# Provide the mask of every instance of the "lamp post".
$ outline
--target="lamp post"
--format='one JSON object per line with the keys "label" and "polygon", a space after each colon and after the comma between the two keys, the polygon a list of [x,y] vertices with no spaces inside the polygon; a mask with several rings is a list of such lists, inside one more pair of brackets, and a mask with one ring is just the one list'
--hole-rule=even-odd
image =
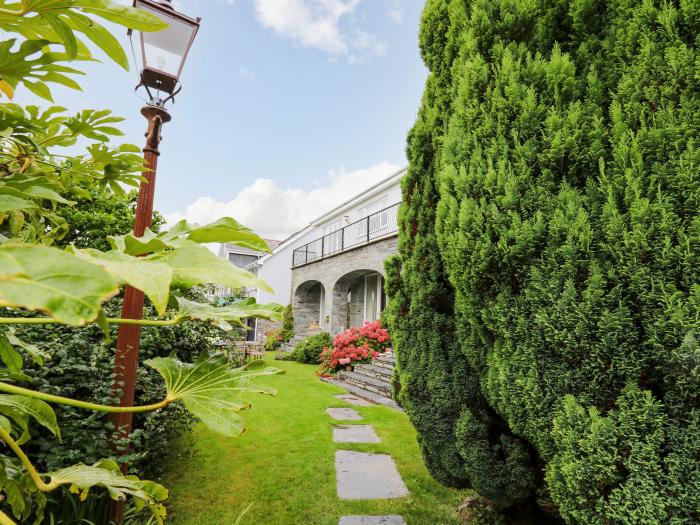
{"label": "lamp post", "polygon": [[[139,32],[138,38],[140,45],[140,83],[137,88],[143,87],[148,95],[149,101],[140,111],[147,120],[146,144],[143,150],[146,169],[139,190],[134,228],[134,234],[139,238],[152,223],[154,193],[162,126],[172,119],[165,106],[180,90],[179,79],[200,24],[200,18],[193,19],[174,10],[169,0],[134,0],[133,6],[146,10],[159,17],[169,26],[165,29],[157,32]],[[115,397],[120,396],[120,406],[133,406],[134,400],[141,327],[137,325],[120,325],[114,363],[114,387]],[[121,316],[128,319],[143,319],[144,293],[126,285]],[[130,434],[132,427],[132,414],[112,414],[111,419],[116,433],[125,437]],[[119,524],[123,519],[123,504],[114,501],[110,508],[110,521]],[[126,465],[122,464],[122,471],[126,473]],[[130,29],[129,38],[135,37]]]}

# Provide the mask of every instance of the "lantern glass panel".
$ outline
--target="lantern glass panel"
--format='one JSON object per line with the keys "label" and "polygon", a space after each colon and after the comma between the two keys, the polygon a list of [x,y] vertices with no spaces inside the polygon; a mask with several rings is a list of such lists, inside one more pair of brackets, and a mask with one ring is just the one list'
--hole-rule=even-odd
{"label": "lantern glass panel", "polygon": [[141,3],[140,7],[156,15],[169,25],[165,30],[153,32],[141,32],[144,58],[144,67],[157,70],[177,78],[181,72],[187,52],[197,27],[177,18],[151,8]]}

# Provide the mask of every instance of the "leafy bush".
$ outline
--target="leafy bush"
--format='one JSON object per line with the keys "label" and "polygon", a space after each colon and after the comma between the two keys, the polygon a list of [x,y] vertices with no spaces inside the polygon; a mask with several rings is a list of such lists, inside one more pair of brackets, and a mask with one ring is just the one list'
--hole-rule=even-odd
{"label": "leafy bush", "polygon": [[324,348],[321,354],[320,361],[320,366],[317,374],[322,377],[326,377],[334,375],[339,371],[355,364],[370,363],[374,357],[379,356],[366,343],[358,346],[352,344],[341,347]]}
{"label": "leafy bush", "polygon": [[695,338],[700,328],[700,92],[697,74],[699,20],[694,2],[547,2],[543,1],[475,2],[431,0],[426,3],[421,30],[421,52],[430,72],[418,120],[409,136],[410,169],[403,183],[399,256],[388,262],[389,321],[400,370],[402,403],[417,428],[426,463],[437,479],[449,485],[472,486],[503,509],[528,503],[546,488],[568,523],[699,523],[700,453],[697,373],[700,354]]}
{"label": "leafy bush", "polygon": [[283,314],[282,329],[271,331],[265,334],[266,336],[265,350],[271,352],[279,349],[281,345],[290,341],[295,336],[294,325],[293,312],[291,304],[284,307]]}
{"label": "leafy bush", "polygon": [[332,345],[332,338],[327,332],[322,332],[317,334],[313,335],[296,345],[290,356],[291,360],[303,363],[312,364],[320,364],[321,353],[323,352],[324,348]]}
{"label": "leafy bush", "polygon": [[391,343],[391,339],[387,330],[382,326],[382,322],[379,320],[369,322],[365,322],[363,326],[359,328],[360,339],[363,343],[367,343],[374,351],[381,353],[385,352]]}

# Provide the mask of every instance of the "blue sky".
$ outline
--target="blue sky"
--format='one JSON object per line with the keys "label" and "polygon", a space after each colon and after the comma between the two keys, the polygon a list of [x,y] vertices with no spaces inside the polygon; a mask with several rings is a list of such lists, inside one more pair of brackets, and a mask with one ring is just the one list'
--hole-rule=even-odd
{"label": "blue sky", "polygon": [[[156,194],[156,207],[173,220],[182,217],[201,223],[221,215],[233,215],[265,235],[280,236],[290,232],[394,170],[405,165],[405,138],[416,114],[427,73],[419,56],[417,37],[422,1],[418,0],[176,0],[176,6],[190,16],[202,16],[202,26],[183,74],[183,90],[171,110],[174,119],[164,130]],[[141,145],[145,122],[139,113],[141,102],[131,91],[136,83],[136,71],[126,73],[110,62],[85,65],[84,93],[55,88],[55,102],[72,110],[107,107],[128,118],[123,127],[127,134],[125,141]],[[32,98],[20,93],[16,100],[22,104]]]}

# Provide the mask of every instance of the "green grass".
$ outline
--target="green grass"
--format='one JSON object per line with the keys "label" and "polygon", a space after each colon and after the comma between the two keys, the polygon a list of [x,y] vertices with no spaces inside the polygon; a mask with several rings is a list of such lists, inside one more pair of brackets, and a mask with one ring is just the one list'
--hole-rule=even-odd
{"label": "green grass", "polygon": [[[336,444],[332,442],[332,421],[325,411],[329,406],[350,406],[332,396],[345,391],[320,381],[314,374],[315,366],[288,362],[274,362],[287,374],[265,378],[263,382],[278,389],[278,397],[252,396],[253,408],[243,413],[248,429],[242,437],[235,439],[222,437],[200,426],[194,431],[194,454],[183,454],[179,459],[170,461],[168,472],[162,481],[171,491],[169,503],[169,523],[176,525],[232,525],[241,512],[252,502],[252,507],[242,520],[242,525],[337,525],[340,516],[348,514],[402,514],[409,525],[458,524],[456,510],[467,493],[443,487],[431,478],[424,465],[417,445],[415,432],[405,414],[382,406],[354,407],[365,419],[359,423],[373,425],[383,442],[370,445]],[[400,473],[410,491],[410,496],[394,500],[362,501],[340,501],[336,495],[334,455],[336,449],[388,453],[395,459]]]}

